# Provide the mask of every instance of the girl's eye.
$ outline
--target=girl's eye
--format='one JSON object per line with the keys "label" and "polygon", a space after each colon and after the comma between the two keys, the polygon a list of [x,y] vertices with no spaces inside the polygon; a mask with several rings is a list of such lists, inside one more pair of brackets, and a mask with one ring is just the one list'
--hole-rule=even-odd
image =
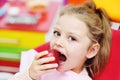
{"label": "girl's eye", "polygon": [[76,41],[76,38],[75,38],[71,36],[69,38],[70,41]]}
{"label": "girl's eye", "polygon": [[53,32],[55,36],[60,36],[61,35],[60,32],[56,31]]}

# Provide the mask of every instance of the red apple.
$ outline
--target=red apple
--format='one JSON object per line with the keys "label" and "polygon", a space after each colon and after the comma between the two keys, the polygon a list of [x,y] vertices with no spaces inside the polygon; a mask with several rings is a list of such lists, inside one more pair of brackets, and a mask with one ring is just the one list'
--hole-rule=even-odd
{"label": "red apple", "polygon": [[48,50],[49,53],[43,57],[55,57],[55,60],[48,63],[55,63],[59,64],[59,59],[60,61],[59,56],[59,55],[57,51],[55,50]]}

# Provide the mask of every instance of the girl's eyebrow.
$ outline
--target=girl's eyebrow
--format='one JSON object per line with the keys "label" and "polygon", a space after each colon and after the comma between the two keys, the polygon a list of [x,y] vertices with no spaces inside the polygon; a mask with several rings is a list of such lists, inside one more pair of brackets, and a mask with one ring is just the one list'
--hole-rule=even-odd
{"label": "girl's eyebrow", "polygon": [[79,37],[80,38],[82,37],[78,34],[71,32],[68,34],[74,34],[74,35]]}
{"label": "girl's eyebrow", "polygon": [[57,24],[56,27],[52,28],[55,29],[60,29],[60,26],[59,28]]}

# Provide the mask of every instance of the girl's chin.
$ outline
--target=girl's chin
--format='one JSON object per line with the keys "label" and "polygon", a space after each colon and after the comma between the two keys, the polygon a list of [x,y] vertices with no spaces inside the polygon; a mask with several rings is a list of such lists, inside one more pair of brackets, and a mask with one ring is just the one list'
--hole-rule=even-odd
{"label": "girl's chin", "polygon": [[67,71],[69,69],[65,68],[69,66],[66,66],[66,63],[65,62],[61,62],[63,63],[60,63],[57,69],[58,71],[63,72]]}
{"label": "girl's chin", "polygon": [[65,72],[69,70],[67,69],[62,68],[64,67],[59,67],[58,66],[57,71],[61,72]]}
{"label": "girl's chin", "polygon": [[63,70],[62,66],[59,66],[57,69],[57,71],[62,72],[66,71],[64,70]]}
{"label": "girl's chin", "polygon": [[61,72],[65,72],[67,70],[57,69],[57,71]]}

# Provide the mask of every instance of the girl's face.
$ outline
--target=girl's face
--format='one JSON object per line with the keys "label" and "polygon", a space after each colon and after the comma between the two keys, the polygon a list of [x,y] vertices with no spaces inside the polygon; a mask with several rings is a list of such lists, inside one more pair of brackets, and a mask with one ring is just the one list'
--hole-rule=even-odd
{"label": "girl's face", "polygon": [[64,15],[60,17],[58,21],[57,25],[54,29],[52,38],[50,44],[51,48],[57,50],[60,56],[60,60],[58,70],[60,71],[64,71],[71,70],[78,73],[81,71],[89,53],[89,51],[88,50],[91,43],[91,41],[88,37],[87,35],[88,33],[88,29],[84,22],[81,21],[75,17],[70,15]]}

